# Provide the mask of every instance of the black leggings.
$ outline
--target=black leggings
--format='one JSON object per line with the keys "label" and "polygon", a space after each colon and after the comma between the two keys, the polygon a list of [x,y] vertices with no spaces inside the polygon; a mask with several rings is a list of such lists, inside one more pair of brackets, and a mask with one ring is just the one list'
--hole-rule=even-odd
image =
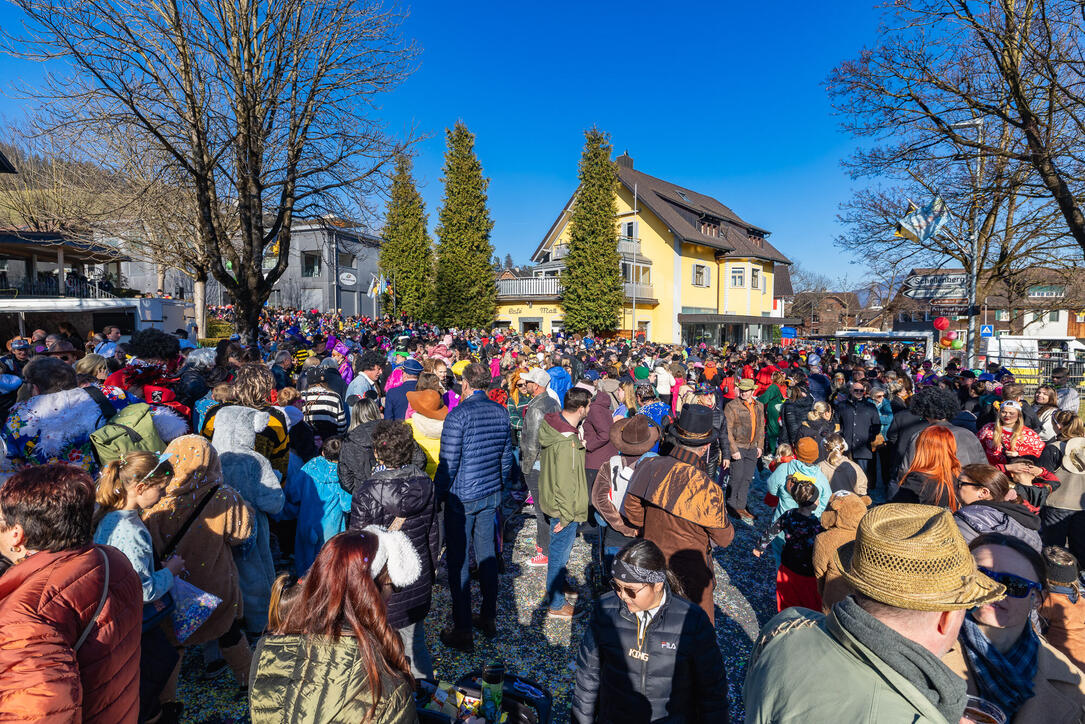
{"label": "black leggings", "polygon": [[1085,511],[1076,511],[1044,506],[1041,510],[1042,531],[1041,536],[1044,545],[1052,545],[1065,546],[1081,561],[1085,560],[1085,515]]}

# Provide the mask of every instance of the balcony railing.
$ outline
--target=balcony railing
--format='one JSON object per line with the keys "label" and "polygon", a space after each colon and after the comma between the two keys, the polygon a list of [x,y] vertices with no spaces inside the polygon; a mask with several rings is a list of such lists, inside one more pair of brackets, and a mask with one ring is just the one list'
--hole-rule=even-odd
{"label": "balcony railing", "polygon": [[[546,297],[558,297],[562,292],[562,286],[559,277],[501,280],[497,282],[499,298]],[[654,291],[651,284],[635,283],[627,283],[623,285],[624,293],[627,298],[647,299],[654,298]]]}
{"label": "balcony railing", "polygon": [[569,248],[567,244],[560,244],[554,246],[551,251],[551,261],[553,261],[564,258],[569,255]]}
{"label": "balcony railing", "polygon": [[[0,298],[44,298],[53,297],[111,299],[117,298],[112,293],[103,289],[101,283],[75,279],[68,276],[66,287],[63,291],[59,290],[57,280],[33,281],[24,279],[20,283],[13,285],[0,284]],[[107,283],[106,288],[113,288]]]}
{"label": "balcony railing", "polygon": [[628,237],[620,237],[618,241],[618,252],[623,254],[638,255],[642,254],[641,249],[640,241],[638,238]]}
{"label": "balcony railing", "polygon": [[545,277],[543,278],[532,278],[501,280],[497,281],[498,289],[498,297],[521,297],[544,296],[555,297],[560,295],[562,289],[560,279],[556,277]]}

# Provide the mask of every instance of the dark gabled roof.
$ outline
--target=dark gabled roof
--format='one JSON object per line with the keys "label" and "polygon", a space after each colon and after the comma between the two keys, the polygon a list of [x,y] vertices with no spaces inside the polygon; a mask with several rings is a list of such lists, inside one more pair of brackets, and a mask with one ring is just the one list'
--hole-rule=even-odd
{"label": "dark gabled roof", "polygon": [[[674,234],[684,241],[722,250],[731,256],[757,258],[787,264],[791,261],[764,239],[769,232],[745,221],[729,208],[713,198],[644,173],[624,164],[618,164],[618,179],[631,191],[636,187],[639,200],[668,226]],[[701,233],[700,222],[705,217],[720,221],[720,238],[711,237]],[[760,247],[751,239],[751,235],[761,239]]]}
{"label": "dark gabled roof", "polygon": [[0,151],[0,173],[4,173],[13,174],[17,173],[17,171],[11,162]]}
{"label": "dark gabled roof", "polygon": [[786,265],[781,265],[778,267],[774,268],[774,283],[773,298],[785,298],[794,296],[793,286],[790,275],[790,266]]}

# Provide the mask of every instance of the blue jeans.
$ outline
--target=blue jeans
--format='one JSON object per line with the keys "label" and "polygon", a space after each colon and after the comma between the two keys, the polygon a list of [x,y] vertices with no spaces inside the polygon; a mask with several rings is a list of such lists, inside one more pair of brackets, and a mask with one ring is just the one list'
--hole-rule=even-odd
{"label": "blue jeans", "polygon": [[553,518],[550,522],[550,539],[548,559],[546,585],[547,597],[550,609],[555,610],[562,608],[565,604],[565,597],[563,592],[566,582],[566,568],[576,536],[578,524],[574,522],[569,523],[558,532],[554,530],[560,521]]}
{"label": "blue jeans", "polygon": [[479,499],[464,502],[453,495],[449,496],[444,509],[446,555],[453,619],[453,626],[456,630],[470,632],[472,628],[468,546],[473,543],[482,599],[480,614],[483,618],[496,619],[496,611],[498,587],[498,566],[495,548],[495,520],[502,493],[498,491]]}

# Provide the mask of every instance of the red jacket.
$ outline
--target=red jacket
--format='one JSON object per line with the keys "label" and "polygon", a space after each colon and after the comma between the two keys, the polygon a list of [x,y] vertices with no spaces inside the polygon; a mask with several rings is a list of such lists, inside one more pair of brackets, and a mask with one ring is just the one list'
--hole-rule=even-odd
{"label": "red jacket", "polygon": [[128,559],[114,547],[100,546],[109,559],[109,586],[105,605],[78,652],[72,650],[98,606],[103,591],[105,564],[95,546],[57,552],[39,552],[11,567],[0,579],[0,716],[4,721],[73,722],[112,724],[136,722],[138,713],[142,598],[142,586]]}

